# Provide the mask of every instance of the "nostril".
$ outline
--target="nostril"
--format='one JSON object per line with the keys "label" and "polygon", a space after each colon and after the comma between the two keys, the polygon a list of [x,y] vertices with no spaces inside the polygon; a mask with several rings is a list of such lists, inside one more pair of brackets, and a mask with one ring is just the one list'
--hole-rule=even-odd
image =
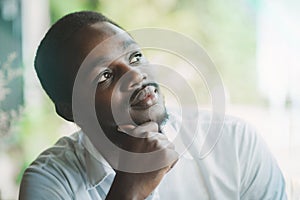
{"label": "nostril", "polygon": [[148,77],[146,73],[142,73],[141,75],[143,80],[147,79],[147,77]]}
{"label": "nostril", "polygon": [[156,88],[154,91],[154,93],[157,93],[158,92]]}
{"label": "nostril", "polygon": [[132,78],[131,83],[129,86],[131,88],[141,87],[141,86],[143,82],[143,81],[147,79],[147,74],[143,73],[142,73],[136,72],[138,73],[133,73],[133,76],[130,78]]}

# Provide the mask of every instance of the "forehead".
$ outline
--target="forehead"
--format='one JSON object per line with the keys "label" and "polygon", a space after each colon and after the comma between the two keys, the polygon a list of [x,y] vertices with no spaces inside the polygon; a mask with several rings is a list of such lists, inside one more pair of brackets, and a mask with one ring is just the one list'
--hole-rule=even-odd
{"label": "forehead", "polygon": [[[108,22],[99,22],[85,27],[76,32],[70,39],[69,41],[70,50],[75,51],[79,53],[86,56],[90,52],[96,47],[101,45],[103,54],[105,50],[107,54],[111,52],[111,53],[115,50],[121,50],[120,48],[125,49],[132,44],[135,44],[135,41],[131,38],[127,32],[116,26]],[[97,49],[101,50],[101,48]]]}
{"label": "forehead", "polygon": [[65,42],[63,50],[64,57],[62,62],[68,67],[64,70],[68,70],[68,74],[72,72],[76,73],[82,62],[88,57],[90,62],[95,62],[94,60],[104,59],[109,60],[114,59],[118,56],[120,56],[130,49],[127,47],[137,48],[137,45],[130,35],[126,32],[120,28],[108,22],[99,22],[82,28],[75,33]]}

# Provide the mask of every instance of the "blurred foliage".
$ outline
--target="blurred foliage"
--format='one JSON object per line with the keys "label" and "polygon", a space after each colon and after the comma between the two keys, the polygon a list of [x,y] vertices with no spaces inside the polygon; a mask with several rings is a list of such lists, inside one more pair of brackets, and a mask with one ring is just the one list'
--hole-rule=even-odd
{"label": "blurred foliage", "polygon": [[0,63],[0,157],[2,152],[8,153],[9,157],[13,159],[14,164],[17,166],[24,160],[20,158],[22,154],[19,150],[20,146],[23,144],[20,138],[21,134],[20,135],[21,130],[19,124],[23,116],[23,106],[21,105],[8,106],[8,102],[12,101],[11,99],[14,91],[11,85],[22,77],[23,70],[15,62],[18,58],[17,52],[13,52],[7,55],[7,59],[1,62]]}
{"label": "blurred foliage", "polygon": [[192,0],[188,1],[180,0],[133,0],[129,1],[93,0],[67,0],[63,1],[55,0],[50,0],[52,21],[56,20],[67,13],[80,10],[93,10],[101,12],[128,30],[146,27],[158,27],[171,29],[189,36],[195,40],[205,48],[220,72],[226,87],[230,94],[230,99],[232,103],[259,103],[261,100],[257,91],[256,61],[255,56],[256,43],[255,38],[256,24],[255,9],[258,4],[258,0],[228,0],[230,1],[214,0],[207,1],[201,0]]}
{"label": "blurred foliage", "polygon": [[55,110],[53,104],[47,96],[43,94],[43,100],[42,104],[37,107],[33,107],[31,108],[27,106],[24,111],[24,115],[23,115],[19,125],[20,133],[18,137],[20,144],[18,148],[13,150],[16,151],[21,152],[22,157],[17,164],[20,165],[21,170],[17,176],[16,181],[19,183],[21,180],[22,175],[26,167],[44,150],[55,143],[57,139],[62,136],[62,125],[64,121],[56,115]]}
{"label": "blurred foliage", "polygon": [[[14,67],[14,62],[17,58],[17,54],[14,52],[9,55],[6,61],[2,63],[0,61],[0,138],[2,139],[11,132],[12,125],[11,127],[11,125],[14,120],[15,119],[19,117],[21,111],[20,104],[19,106],[18,104],[16,108],[10,107],[8,107],[6,102],[10,100],[8,97],[13,92],[10,84],[18,78],[22,77],[22,70],[19,68]],[[3,140],[0,140],[0,143],[3,143]],[[4,144],[0,145],[0,146],[4,146]]]}
{"label": "blurred foliage", "polygon": [[83,10],[98,10],[100,7],[100,1],[96,0],[63,0],[65,1],[57,0],[50,0],[50,6],[51,22],[53,23],[58,20],[58,19],[64,15],[69,14],[67,13]]}

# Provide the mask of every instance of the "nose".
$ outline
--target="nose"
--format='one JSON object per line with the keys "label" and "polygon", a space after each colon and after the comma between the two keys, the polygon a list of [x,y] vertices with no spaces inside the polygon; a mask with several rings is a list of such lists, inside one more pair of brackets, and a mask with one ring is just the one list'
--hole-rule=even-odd
{"label": "nose", "polygon": [[127,65],[123,65],[122,67],[123,71],[121,79],[123,79],[121,85],[121,90],[126,91],[130,91],[135,89],[141,86],[146,79],[147,81],[148,76],[146,73],[141,70],[138,66],[132,67]]}
{"label": "nose", "polygon": [[136,70],[134,69],[129,72],[129,76],[130,80],[129,81],[129,86],[128,84],[129,88],[127,89],[131,90],[132,89],[136,89],[136,88],[141,86],[144,80],[145,81],[147,78],[147,74],[140,71],[141,70]]}

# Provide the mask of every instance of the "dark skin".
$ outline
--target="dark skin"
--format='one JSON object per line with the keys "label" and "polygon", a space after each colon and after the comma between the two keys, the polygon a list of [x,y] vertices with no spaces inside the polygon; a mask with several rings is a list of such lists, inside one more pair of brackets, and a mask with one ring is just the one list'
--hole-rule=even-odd
{"label": "dark skin", "polygon": [[[159,126],[166,117],[164,102],[158,87],[153,84],[154,80],[150,80],[148,72],[144,72],[140,66],[148,65],[148,61],[145,59],[134,40],[127,34],[122,34],[121,36],[109,42],[102,43],[101,49],[95,51],[91,58],[91,63],[98,59],[97,65],[90,70],[87,74],[87,80],[98,83],[95,95],[95,106],[99,123],[109,139],[122,148],[131,152],[143,153],[155,151],[163,149],[162,154],[162,159],[169,160],[171,156],[173,161],[163,168],[153,171],[145,173],[131,173],[119,171],[115,169],[116,175],[106,199],[145,199],[157,186],[165,175],[173,166],[176,163],[177,155],[172,144],[168,141],[167,137],[159,132]],[[81,63],[84,59],[98,44],[115,35],[125,31],[107,22],[100,22],[83,28],[70,37],[70,39],[65,43],[66,55],[65,60],[71,63],[67,66],[73,66],[66,69],[69,75],[74,77]],[[68,118],[72,118],[71,106],[61,102],[57,102],[56,107],[61,116]],[[116,123],[113,117],[112,110],[112,103],[121,119],[121,123]],[[137,95],[135,99],[132,93],[147,89],[148,96]],[[130,117],[133,121],[127,120],[128,116],[122,113],[129,113]],[[85,124],[79,124],[84,131],[85,129]],[[120,80],[126,74],[127,78]],[[77,51],[68,51],[73,49]],[[148,114],[151,110],[151,116]]]}

